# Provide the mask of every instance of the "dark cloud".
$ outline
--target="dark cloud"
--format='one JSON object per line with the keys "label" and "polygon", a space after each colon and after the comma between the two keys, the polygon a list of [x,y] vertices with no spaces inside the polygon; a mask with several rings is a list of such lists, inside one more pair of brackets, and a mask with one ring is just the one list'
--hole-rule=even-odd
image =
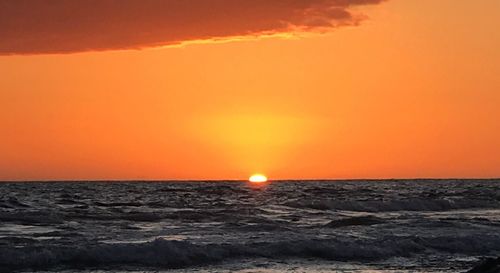
{"label": "dark cloud", "polygon": [[0,55],[13,54],[67,53],[74,52],[140,48],[177,44],[187,41],[209,39],[223,39],[228,37],[279,33],[293,30],[298,31],[310,31],[329,29],[344,25],[356,24],[359,20],[349,9],[354,6],[380,3],[384,0],[0,0]]}

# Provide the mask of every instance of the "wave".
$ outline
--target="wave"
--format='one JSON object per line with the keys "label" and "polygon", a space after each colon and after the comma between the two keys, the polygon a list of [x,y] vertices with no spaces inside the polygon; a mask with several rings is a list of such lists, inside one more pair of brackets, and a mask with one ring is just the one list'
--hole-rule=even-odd
{"label": "wave", "polygon": [[312,200],[298,200],[285,203],[286,206],[297,208],[309,208],[321,210],[339,210],[363,212],[379,212],[402,211],[442,211],[460,209],[483,208],[500,208],[500,203],[484,200],[458,199],[406,199],[404,200],[387,200],[365,201],[331,200],[322,200],[318,201]]}
{"label": "wave", "polygon": [[89,268],[130,266],[162,268],[180,268],[221,262],[241,258],[257,257],[278,259],[299,258],[313,258],[340,261],[366,261],[384,259],[392,257],[407,257],[430,250],[452,253],[475,255],[482,255],[500,251],[500,236],[428,237],[430,238],[389,236],[381,239],[328,239],[298,240],[271,242],[258,242],[242,244],[196,244],[184,241],[171,241],[160,239],[145,243],[96,244],[92,245],[31,247],[15,248],[4,247],[0,248],[0,268],[15,270],[29,269],[36,270],[54,268]]}
{"label": "wave", "polygon": [[239,210],[232,210],[222,209],[207,211],[184,210],[168,211],[158,211],[154,212],[142,211],[109,210],[102,212],[100,211],[96,212],[84,210],[48,211],[29,211],[25,210],[9,211],[0,211],[0,221],[5,222],[10,222],[22,224],[47,225],[61,224],[67,221],[82,220],[105,221],[118,221],[122,220],[136,222],[158,222],[164,220],[179,220],[188,222],[211,221],[227,222],[244,221],[256,221],[260,219],[257,215],[260,210],[245,211],[243,208]]}
{"label": "wave", "polygon": [[132,212],[114,213],[102,214],[82,212],[74,212],[63,214],[51,212],[35,211],[16,211],[12,212],[0,212],[0,221],[5,223],[7,222],[30,225],[55,225],[64,223],[65,221],[80,220],[112,221],[124,220],[135,222],[157,222],[163,219],[164,215],[147,212]]}
{"label": "wave", "polygon": [[379,224],[384,223],[384,220],[380,218],[373,216],[360,216],[358,217],[354,217],[336,220],[333,220],[323,226],[323,227],[332,228],[336,228],[348,226],[365,226]]}
{"label": "wave", "polygon": [[500,257],[496,258],[488,258],[482,261],[471,269],[465,273],[486,273],[490,272],[491,273],[500,272]]}
{"label": "wave", "polygon": [[18,200],[18,199],[14,197],[10,197],[4,200],[0,200],[0,208],[9,208],[7,209],[16,208],[29,208],[30,206]]}
{"label": "wave", "polygon": [[21,211],[1,212],[0,210],[0,222],[12,222],[24,224],[60,224],[64,221],[57,215],[49,212],[33,211]]}
{"label": "wave", "polygon": [[145,205],[139,202],[95,202],[94,204],[98,206],[105,207],[124,207],[122,206],[129,207],[140,207]]}

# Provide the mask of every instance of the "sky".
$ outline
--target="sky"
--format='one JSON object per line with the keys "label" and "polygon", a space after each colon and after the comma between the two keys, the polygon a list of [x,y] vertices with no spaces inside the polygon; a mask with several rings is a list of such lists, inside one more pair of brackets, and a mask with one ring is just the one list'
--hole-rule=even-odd
{"label": "sky", "polygon": [[0,0],[0,180],[243,179],[254,173],[263,173],[273,179],[437,178],[500,177],[500,31],[500,0],[284,0],[280,1],[184,0],[104,0],[74,1]]}

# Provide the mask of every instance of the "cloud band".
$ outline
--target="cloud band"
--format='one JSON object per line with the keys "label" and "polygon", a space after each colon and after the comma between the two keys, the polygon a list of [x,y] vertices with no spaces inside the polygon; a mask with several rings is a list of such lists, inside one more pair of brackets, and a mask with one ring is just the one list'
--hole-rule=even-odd
{"label": "cloud band", "polygon": [[0,55],[22,54],[65,53],[125,49],[136,49],[159,46],[180,44],[187,41],[216,39],[267,34],[277,34],[285,32],[306,32],[332,29],[340,26],[357,24],[360,18],[352,14],[351,8],[355,6],[380,3],[384,0],[80,0],[0,0]]}

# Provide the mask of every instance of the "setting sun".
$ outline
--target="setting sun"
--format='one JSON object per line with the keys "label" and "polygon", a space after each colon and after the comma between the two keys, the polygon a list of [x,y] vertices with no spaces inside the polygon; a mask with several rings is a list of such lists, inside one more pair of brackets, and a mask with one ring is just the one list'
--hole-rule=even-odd
{"label": "setting sun", "polygon": [[256,175],[252,175],[249,179],[250,182],[255,183],[260,183],[267,182],[267,177],[263,175],[259,174],[254,174]]}

